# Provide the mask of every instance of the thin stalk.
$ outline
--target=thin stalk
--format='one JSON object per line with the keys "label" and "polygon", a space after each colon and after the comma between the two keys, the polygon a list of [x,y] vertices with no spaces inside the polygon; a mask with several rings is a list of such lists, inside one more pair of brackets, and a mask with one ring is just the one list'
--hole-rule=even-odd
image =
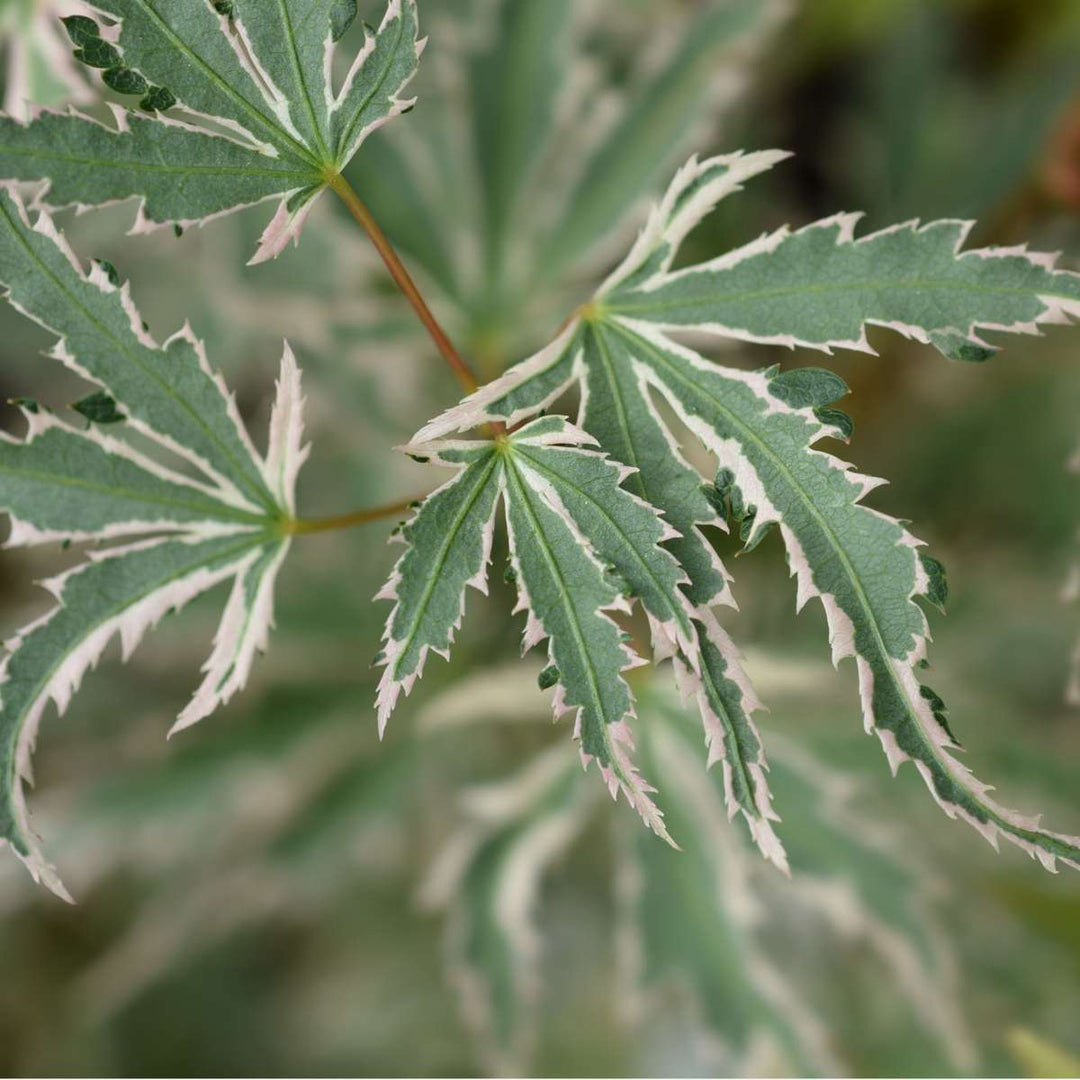
{"label": "thin stalk", "polygon": [[348,514],[326,518],[310,520],[297,519],[287,523],[286,530],[292,535],[310,535],[345,530],[405,515],[415,504],[417,500],[411,499],[385,506],[367,509]]}
{"label": "thin stalk", "polygon": [[337,175],[330,182],[330,187],[340,197],[355,219],[365,231],[383,260],[395,282],[414,309],[440,352],[468,395],[478,389],[478,381],[471,368],[462,358],[436,319],[389,241],[365,205],[342,175]]}

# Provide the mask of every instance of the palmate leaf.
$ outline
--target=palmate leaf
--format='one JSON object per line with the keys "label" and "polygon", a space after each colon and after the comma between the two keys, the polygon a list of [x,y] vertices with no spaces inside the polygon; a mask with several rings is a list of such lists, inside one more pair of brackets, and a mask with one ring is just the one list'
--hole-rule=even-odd
{"label": "palmate leaf", "polygon": [[87,273],[44,213],[33,226],[18,199],[0,192],[0,278],[10,302],[58,337],[52,356],[99,385],[127,421],[108,430],[129,425],[164,451],[180,455],[199,470],[197,479],[171,469],[95,425],[76,431],[40,405],[24,404],[29,430],[25,440],[0,437],[0,507],[12,518],[9,546],[61,541],[131,542],[93,551],[80,566],[45,584],[58,604],[8,642],[0,693],[0,834],[38,877],[63,896],[63,887],[41,853],[29,825],[22,784],[31,777],[30,758],[41,717],[50,699],[62,713],[85,675],[118,634],[125,660],[160,618],[227,580],[233,586],[201,684],[173,730],[187,727],[210,714],[246,684],[256,653],[265,650],[272,621],[274,580],[289,549],[297,472],[303,462],[300,375],[290,350],[285,350],[266,457],[256,453],[220,378],[211,371],[200,344],[188,329],[161,347],[148,334],[130,296],[100,264]]}
{"label": "palmate leaf", "polygon": [[606,558],[610,550],[623,551],[636,572],[659,591],[665,578],[671,583],[680,580],[676,562],[659,544],[666,534],[657,512],[618,487],[623,470],[588,448],[593,440],[558,417],[535,421],[513,435],[490,442],[450,442],[425,446],[422,453],[433,462],[458,469],[457,476],[427,499],[401,533],[408,548],[379,598],[396,601],[384,634],[383,675],[378,696],[380,730],[384,728],[403,690],[407,695],[422,674],[429,651],[447,657],[464,613],[466,587],[485,591],[496,513],[501,498],[509,534],[512,572],[517,585],[520,611],[528,614],[524,637],[525,652],[548,639],[552,677],[559,683],[554,705],[556,717],[571,711],[585,764],[595,759],[613,796],[621,791],[658,836],[668,837],[649,795],[651,790],[631,765],[633,697],[621,673],[641,663],[608,613],[631,611],[626,594],[631,587]]}
{"label": "palmate leaf", "polygon": [[489,1075],[523,1075],[532,1050],[541,991],[540,966],[542,943],[535,921],[543,878],[554,862],[570,848],[589,818],[590,795],[571,759],[556,747],[527,764],[520,773],[502,782],[469,789],[460,794],[461,823],[446,843],[424,881],[420,894],[423,907],[447,914],[447,961],[449,976],[461,999],[465,1019],[476,1035]]}
{"label": "palmate leaf", "polygon": [[[799,809],[786,830],[792,866],[792,880],[760,872],[746,845],[723,827],[723,786],[704,777],[696,761],[696,726],[669,696],[651,687],[641,694],[641,755],[661,789],[660,800],[684,850],[670,853],[637,831],[627,831],[620,852],[620,906],[623,979],[634,1013],[658,1004],[678,986],[685,992],[698,1033],[727,1052],[706,1064],[742,1075],[836,1075],[838,1068],[823,1033],[830,1028],[818,990],[819,970],[785,948],[782,968],[775,965],[767,947],[779,922],[798,925],[804,934],[810,919],[820,919],[832,948],[854,940],[873,951],[889,971],[897,999],[905,999],[921,1029],[935,1037],[956,1069],[974,1069],[970,1035],[958,1010],[954,959],[930,909],[931,883],[925,872],[902,855],[902,841],[852,808],[853,782],[804,753],[779,741],[773,752],[773,780],[781,795],[796,796]],[[707,1056],[711,1042],[704,1038],[700,1050]]]}
{"label": "palmate leaf", "polygon": [[[975,1070],[971,1039],[957,1006],[956,961],[933,913],[939,898],[934,880],[903,852],[903,841],[855,805],[856,783],[780,739],[774,749],[773,779],[780,793],[798,801],[801,813],[788,826],[792,879],[768,871],[741,835],[726,828],[725,791],[721,775],[706,776],[697,761],[697,721],[652,677],[639,681],[640,747],[649,775],[660,779],[660,800],[683,849],[675,852],[622,820],[615,822],[615,943],[619,969],[615,1004],[630,1040],[646,1051],[655,1032],[668,1042],[675,1024],[685,1070],[720,1075],[835,1075],[844,1071],[826,1035],[837,1021],[820,989],[816,950],[866,949],[888,973],[888,1006],[940,1045],[941,1056],[961,1071]],[[543,994],[544,889],[558,873],[557,863],[600,807],[590,796],[594,789],[567,756],[552,746],[507,779],[462,791],[457,820],[420,890],[425,905],[446,913],[446,968],[490,1073],[527,1073]],[[466,738],[478,723],[542,724],[546,702],[520,679],[493,692],[489,672],[465,676],[425,706],[424,734]],[[812,927],[813,946],[797,945]],[[864,963],[848,964],[856,981]],[[442,742],[430,752],[441,763]]]}
{"label": "palmate leaf", "polygon": [[77,113],[40,112],[25,126],[12,118],[0,118],[0,178],[47,182],[42,205],[87,207],[133,198],[140,200],[136,232],[167,224],[188,225],[265,200],[278,200],[278,211],[263,237],[254,261],[276,257],[299,232],[318,195],[336,178],[371,132],[410,106],[400,95],[415,73],[421,49],[415,0],[391,0],[378,33],[365,29],[365,42],[345,74],[334,72],[338,44],[357,16],[357,0],[195,0],[179,4],[150,0],[96,0],[93,19],[80,15],[64,20],[78,59],[101,70],[107,87],[139,99],[140,112],[114,108],[115,129]]}
{"label": "palmate leaf", "polygon": [[[825,372],[797,377],[737,371],[713,364],[667,336],[672,327],[773,343],[866,349],[866,324],[886,324],[955,356],[989,355],[979,329],[1037,333],[1039,325],[1080,313],[1080,275],[1053,269],[1054,259],[1015,249],[957,253],[963,229],[950,223],[894,229],[853,244],[849,225],[834,220],[790,235],[786,230],[712,263],[673,273],[669,270],[684,237],[718,201],[785,156],[771,152],[691,162],[676,179],[627,258],[554,344],[428,425],[415,437],[416,444],[493,421],[515,424],[548,407],[575,382],[590,390],[603,380],[618,386],[621,400],[606,416],[591,416],[586,392],[580,422],[612,457],[638,467],[653,504],[670,514],[659,479],[671,460],[656,449],[673,437],[654,405],[658,393],[720,463],[710,502],[731,510],[750,549],[772,525],[779,526],[799,588],[799,606],[818,596],[826,609],[834,658],[856,657],[866,726],[878,734],[893,768],[912,759],[946,813],[968,820],[994,845],[1002,835],[1053,869],[1057,859],[1080,867],[1080,840],[1040,830],[1038,822],[1003,809],[956,758],[942,702],[917,679],[930,637],[918,597],[941,606],[944,588],[940,565],[917,554],[920,543],[899,522],[861,504],[879,483],[813,447],[824,438],[848,438],[851,422],[831,405],[847,388]],[[698,507],[675,506],[670,521],[685,537],[710,518]],[[706,610],[713,584],[701,588],[700,553],[679,556]],[[748,810],[737,789],[728,798]]]}
{"label": "palmate leaf", "polygon": [[688,994],[702,1030],[710,1034],[721,1049],[721,1060],[708,1063],[730,1075],[838,1075],[839,1067],[830,1054],[824,1025],[786,978],[769,961],[754,931],[760,912],[751,877],[753,867],[735,834],[725,827],[724,795],[699,768],[694,744],[677,734],[663,716],[649,713],[649,729],[641,734],[640,746],[652,769],[666,781],[659,796],[683,849],[668,860],[655,844],[642,844],[638,829],[621,838],[618,867],[621,977],[627,1019],[639,1023],[650,1006],[650,1000],[679,989]]}

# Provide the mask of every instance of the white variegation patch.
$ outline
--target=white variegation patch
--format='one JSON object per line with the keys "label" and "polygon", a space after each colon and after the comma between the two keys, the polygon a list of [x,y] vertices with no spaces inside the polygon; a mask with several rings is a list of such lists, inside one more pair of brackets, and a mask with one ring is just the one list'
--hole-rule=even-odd
{"label": "white variegation patch", "polygon": [[311,446],[303,446],[304,428],[303,420],[305,400],[302,394],[301,374],[291,347],[285,342],[275,402],[271,417],[269,440],[263,470],[266,481],[278,504],[290,516],[294,516],[296,508],[296,485],[299,472],[309,455]]}
{"label": "white variegation patch", "polygon": [[[271,562],[259,568],[261,549],[257,549],[237,568],[233,585],[215,640],[213,652],[204,667],[205,678],[189,705],[183,710],[170,731],[170,737],[190,727],[209,716],[246,686],[256,654],[266,652],[273,623],[274,590],[278,573],[290,549],[289,541],[280,542]],[[249,579],[258,572],[253,597]]]}

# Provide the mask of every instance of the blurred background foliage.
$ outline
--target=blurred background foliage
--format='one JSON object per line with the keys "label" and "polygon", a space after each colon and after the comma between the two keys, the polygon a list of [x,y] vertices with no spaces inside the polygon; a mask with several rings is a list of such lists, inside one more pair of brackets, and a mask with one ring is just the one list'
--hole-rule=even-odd
{"label": "blurred background foliage", "polygon": [[[450,665],[437,662],[380,747],[371,706],[383,607],[370,602],[396,555],[374,530],[308,540],[296,550],[281,585],[274,644],[247,694],[205,726],[167,744],[163,736],[193,683],[214,612],[203,605],[170,620],[126,668],[110,655],[62,722],[46,717],[37,764],[36,821],[80,904],[70,909],[32,885],[12,856],[0,860],[0,1070],[11,1075],[477,1075],[485,1068],[444,971],[456,947],[445,920],[416,901],[421,884],[464,813],[461,790],[512,775],[554,739],[572,763],[568,733],[547,728],[532,666],[510,667],[520,629],[501,586],[479,598]],[[728,202],[693,238],[690,255],[713,254],[778,225],[861,208],[874,229],[914,216],[979,218],[975,240],[1080,253],[1080,14],[1074,0],[807,0],[752,51],[733,55],[706,33],[721,21],[725,0],[599,0],[581,5],[551,77],[592,79],[636,117],[638,141],[623,147],[603,197],[571,199],[587,249],[545,233],[544,206],[499,203],[499,162],[462,158],[457,133],[504,104],[484,98],[485,69],[462,67],[484,0],[428,0],[422,10],[432,36],[417,110],[362,155],[353,179],[397,238],[465,348],[491,376],[548,338],[613,250],[591,250],[613,226],[640,223],[640,195],[658,189],[685,154],[782,146],[799,155]],[[1080,427],[1080,340],[1057,330],[1040,340],[1018,341],[989,366],[957,366],[883,331],[871,335],[882,357],[840,356],[828,363],[851,384],[856,433],[849,455],[863,471],[892,480],[875,504],[909,519],[951,571],[951,613],[935,620],[934,678],[977,773],[995,778],[1009,802],[1045,809],[1052,826],[1079,833],[1080,718],[1063,700],[1078,615],[1060,601],[1080,519],[1077,480],[1064,469]],[[887,823],[896,863],[917,860],[934,962],[949,968],[947,998],[971,1046],[962,1054],[915,1015],[886,959],[855,926],[828,933],[782,884],[763,884],[772,913],[763,947],[780,978],[813,1005],[837,1069],[855,1075],[1066,1075],[1080,1050],[1080,877],[1051,877],[1013,851],[995,855],[968,828],[945,821],[910,768],[891,781],[877,745],[862,734],[853,667],[828,667],[819,608],[797,618],[779,542],[741,560],[723,539],[742,611],[724,615],[771,710],[762,726],[852,780],[858,821]],[[302,512],[314,516],[426,491],[433,478],[391,450],[457,394],[348,219],[325,199],[298,250],[256,271],[240,267],[264,216],[257,210],[182,236],[125,237],[126,207],[63,222],[78,252],[115,262],[159,337],[190,317],[257,430],[266,414],[282,336],[292,340],[305,369],[314,454],[302,480]],[[643,1014],[628,1024],[614,927],[621,917],[615,870],[627,810],[594,800],[587,821],[543,880],[534,1071],[545,1075],[706,1074],[718,1066],[693,1048],[712,1004],[747,1001],[737,964],[706,966],[696,1008],[685,1006],[678,978],[658,982]],[[84,390],[39,357],[46,337],[6,308],[0,311],[3,398],[32,395],[60,409]],[[835,832],[811,830],[812,799],[780,774],[774,779],[796,848],[842,883],[876,881]],[[44,609],[44,594],[30,585],[70,556],[52,550],[0,556],[5,635]],[[707,878],[673,952],[724,959],[752,931],[714,917]],[[55,57],[31,0],[0,1],[6,70]],[[476,252],[496,229],[527,254],[528,274]],[[549,175],[573,174],[588,124],[576,113]],[[725,355],[725,363],[821,365],[822,358],[757,348]],[[692,888],[666,852],[651,852],[653,888]],[[427,191],[413,191],[409,138],[428,146]],[[41,94],[83,93],[68,80],[48,78]],[[661,44],[681,58],[666,72],[652,58]],[[16,410],[4,408],[3,427],[18,431]],[[523,0],[535,16],[550,0]]]}

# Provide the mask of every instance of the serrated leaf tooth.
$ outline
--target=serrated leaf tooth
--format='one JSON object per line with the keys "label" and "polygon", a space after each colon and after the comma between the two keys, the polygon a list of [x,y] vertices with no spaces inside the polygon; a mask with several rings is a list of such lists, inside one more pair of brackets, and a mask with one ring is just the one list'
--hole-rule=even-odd
{"label": "serrated leaf tooth", "polygon": [[[624,721],[609,725],[610,747],[615,764],[611,766],[600,766],[601,773],[613,800],[617,799],[620,791],[650,830],[676,850],[678,846],[668,832],[662,813],[650,796],[655,793],[655,789],[641,777],[633,763],[630,756],[634,748],[633,736],[629,725]],[[583,756],[586,766],[591,759]]]}
{"label": "serrated leaf tooth", "polygon": [[[126,135],[131,130],[129,121],[130,113],[126,107],[116,102],[110,101],[106,103],[115,125],[115,132]],[[83,112],[74,108],[69,108],[68,114],[90,122],[97,123],[108,129],[106,125]]]}
{"label": "serrated leaf tooth", "polygon": [[520,601],[515,613],[527,610],[528,614],[522,642],[522,652],[523,656],[547,639],[547,633],[539,619],[533,614],[530,601],[525,597]]}
{"label": "serrated leaf tooth", "polygon": [[835,597],[830,594],[819,594],[825,610],[834,667],[838,668],[841,661],[856,655],[856,629],[852,620],[840,607]]}
{"label": "serrated leaf tooth", "polygon": [[400,582],[400,577],[395,573],[379,591],[373,598],[376,601],[396,601],[398,598],[398,586]]}
{"label": "serrated leaf tooth", "polygon": [[674,620],[666,621],[660,620],[646,611],[647,620],[649,625],[652,654],[652,663],[657,666],[670,659],[683,647],[678,626]]}
{"label": "serrated leaf tooth", "polygon": [[1036,848],[1034,853],[1043,867],[1043,868],[1052,873],[1058,873],[1056,862],[1054,856],[1040,848]]}
{"label": "serrated leaf tooth", "polygon": [[[62,254],[80,279],[86,280],[87,276],[82,263],[71,247],[64,233],[58,228],[50,215],[42,209],[37,216],[31,227],[32,231],[50,240]],[[29,224],[29,216],[21,200],[13,190],[9,189],[9,194],[25,224]]]}
{"label": "serrated leaf tooth", "polygon": [[107,293],[115,291],[116,287],[111,281],[107,272],[100,262],[95,260],[91,264],[91,268],[87,280],[102,291]]}
{"label": "serrated leaf tooth", "polygon": [[795,579],[797,587],[795,609],[797,614],[801,614],[809,602],[820,594],[814,582],[813,572],[806,555],[798,538],[790,528],[781,523],[781,533],[784,539],[790,576]]}

